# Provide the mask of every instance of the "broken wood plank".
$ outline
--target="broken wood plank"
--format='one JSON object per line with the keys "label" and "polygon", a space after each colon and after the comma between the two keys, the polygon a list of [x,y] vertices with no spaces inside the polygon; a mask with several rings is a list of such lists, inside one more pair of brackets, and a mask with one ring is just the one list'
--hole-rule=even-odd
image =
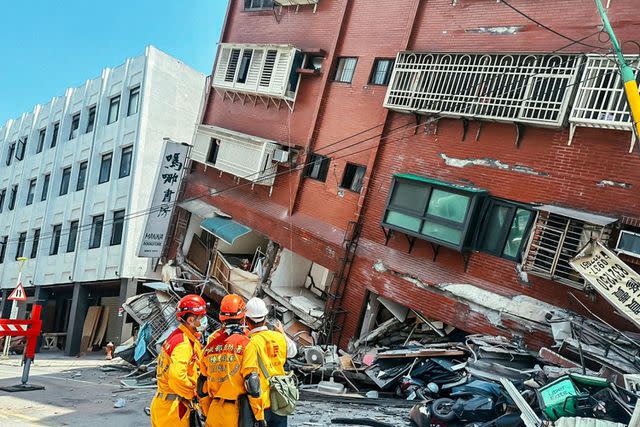
{"label": "broken wood plank", "polygon": [[391,352],[387,352],[378,354],[377,358],[380,359],[411,358],[424,357],[424,358],[435,357],[452,357],[463,356],[467,353],[459,350],[449,350],[427,349],[418,351],[403,351],[399,350]]}
{"label": "broken wood plank", "polygon": [[372,341],[379,337],[383,335],[394,327],[401,323],[394,317],[384,322],[378,327],[365,336],[359,339],[354,343],[354,347],[357,348],[364,343]]}
{"label": "broken wood plank", "polygon": [[101,345],[106,333],[108,324],[109,316],[109,307],[103,306],[102,312],[97,326],[97,330],[94,338],[92,341],[92,345]]}
{"label": "broken wood plank", "polygon": [[81,341],[80,348],[80,352],[83,353],[90,349],[96,329],[98,320],[103,307],[99,306],[91,306],[88,310],[84,321]]}

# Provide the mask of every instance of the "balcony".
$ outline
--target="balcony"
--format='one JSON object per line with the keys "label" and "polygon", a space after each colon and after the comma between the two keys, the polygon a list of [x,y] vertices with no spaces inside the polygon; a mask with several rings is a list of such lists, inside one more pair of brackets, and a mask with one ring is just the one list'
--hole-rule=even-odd
{"label": "balcony", "polygon": [[572,86],[578,78],[582,58],[576,55],[443,53],[402,52],[398,54],[385,100],[384,106],[395,111],[433,116],[484,120],[558,128],[564,125],[573,90]]}
{"label": "balcony", "polygon": [[[624,83],[619,72],[618,66],[614,60],[598,55],[589,55],[587,59],[584,72],[569,119],[570,129],[569,144],[571,144],[577,127],[602,128],[627,131],[631,132],[631,146],[629,152],[632,152],[635,142],[635,134],[626,96],[624,90]],[[636,80],[638,79],[638,68],[640,60],[636,57],[630,65],[635,68]]]}
{"label": "balcony", "polygon": [[289,45],[272,45],[230,44],[222,43],[220,47],[212,84],[214,88],[224,99],[248,101],[255,105],[260,101],[267,107],[272,103],[279,108],[284,102],[292,111],[295,103],[300,77],[296,70],[302,66],[304,57],[301,51]]}
{"label": "balcony", "polygon": [[225,172],[260,185],[270,186],[274,184],[278,163],[287,161],[289,151],[273,141],[214,126],[199,125],[196,130],[193,147],[191,151],[190,159],[215,168],[221,172]]}

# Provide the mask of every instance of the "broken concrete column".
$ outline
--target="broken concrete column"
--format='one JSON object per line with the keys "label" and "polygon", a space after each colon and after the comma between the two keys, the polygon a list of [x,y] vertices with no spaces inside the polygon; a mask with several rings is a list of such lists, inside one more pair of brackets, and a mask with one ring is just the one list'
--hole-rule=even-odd
{"label": "broken concrete column", "polygon": [[261,276],[261,280],[258,289],[260,289],[269,282],[272,273],[274,269],[277,265],[275,262],[277,254],[279,253],[281,249],[280,245],[272,240],[269,240],[267,247],[265,251],[265,259],[263,262],[263,270],[264,274]]}

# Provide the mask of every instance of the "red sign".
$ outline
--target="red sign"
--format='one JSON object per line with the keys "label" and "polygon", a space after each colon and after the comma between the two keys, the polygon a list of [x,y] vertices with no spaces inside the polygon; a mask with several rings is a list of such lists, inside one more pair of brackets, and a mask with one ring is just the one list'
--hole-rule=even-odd
{"label": "red sign", "polygon": [[22,301],[26,301],[27,298],[25,290],[21,282],[16,287],[8,297],[7,299],[10,300]]}

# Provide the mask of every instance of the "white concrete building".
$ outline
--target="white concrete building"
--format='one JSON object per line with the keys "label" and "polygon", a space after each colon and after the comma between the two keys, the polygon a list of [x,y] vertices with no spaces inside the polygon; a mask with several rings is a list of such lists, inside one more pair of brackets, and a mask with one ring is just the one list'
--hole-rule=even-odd
{"label": "white concrete building", "polygon": [[[147,47],[143,55],[129,59],[119,67],[103,69],[101,76],[74,88],[14,120],[7,121],[0,129],[0,275],[4,303],[8,292],[15,286],[20,264],[15,258],[22,256],[28,258],[23,267],[22,280],[29,295],[44,303],[44,332],[67,332],[66,352],[77,352],[87,307],[91,305],[110,306],[109,325],[106,338],[117,343],[126,338],[127,329],[116,309],[126,297],[135,294],[139,282],[159,277],[159,271],[153,272],[157,260],[136,257],[146,218],[145,211],[150,208],[153,189],[165,137],[178,141],[190,141],[200,113],[205,84],[205,76],[155,48]],[[5,302],[3,312],[7,313],[9,304]]]}

